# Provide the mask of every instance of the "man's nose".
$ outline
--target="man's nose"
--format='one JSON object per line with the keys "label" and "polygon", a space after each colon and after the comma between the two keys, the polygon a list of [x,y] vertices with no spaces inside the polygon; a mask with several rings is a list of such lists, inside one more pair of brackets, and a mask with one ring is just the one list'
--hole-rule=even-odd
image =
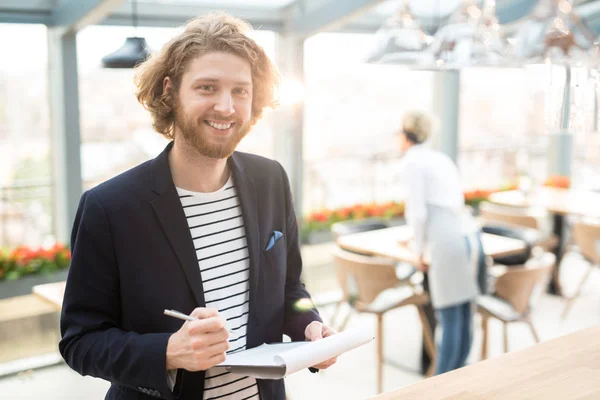
{"label": "man's nose", "polygon": [[228,116],[234,113],[233,101],[232,96],[228,93],[224,93],[219,97],[217,102],[214,107],[215,111],[224,116]]}

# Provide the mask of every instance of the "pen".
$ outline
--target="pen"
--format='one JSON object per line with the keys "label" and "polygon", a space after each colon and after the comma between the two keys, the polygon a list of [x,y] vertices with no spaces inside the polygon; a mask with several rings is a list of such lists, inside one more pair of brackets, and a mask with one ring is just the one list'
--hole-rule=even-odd
{"label": "pen", "polygon": [[[169,316],[183,320],[190,321],[194,321],[199,319],[194,317],[193,317],[175,310],[170,310],[164,309],[164,314]],[[233,335],[233,332],[231,330],[227,329],[230,335]]]}
{"label": "pen", "polygon": [[171,316],[182,320],[193,321],[197,320],[197,318],[190,316],[175,310],[166,310],[165,308],[164,313],[166,315]]}

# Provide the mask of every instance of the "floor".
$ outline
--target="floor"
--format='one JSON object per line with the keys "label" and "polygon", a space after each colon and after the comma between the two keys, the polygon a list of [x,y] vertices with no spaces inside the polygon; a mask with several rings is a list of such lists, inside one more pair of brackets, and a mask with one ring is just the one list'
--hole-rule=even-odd
{"label": "floor", "polygon": [[[288,377],[286,383],[291,400],[345,399],[349,400],[370,398],[376,394],[375,357],[375,343],[374,342],[340,356],[338,363],[329,370],[314,375],[304,370]],[[38,399],[57,400],[74,399],[102,400],[109,385],[103,380],[79,376],[63,364],[20,373],[0,379],[0,397],[8,399]],[[407,308],[388,313],[385,320],[385,355],[396,363],[403,365],[402,369],[389,366],[384,367],[384,392],[420,381],[423,377],[416,373],[419,365],[420,340],[418,316],[415,310]],[[564,306],[564,300],[558,297],[543,294],[536,300],[533,318],[542,341],[588,327],[600,324],[600,272],[594,271],[580,298],[576,302],[566,320],[561,320],[560,315]],[[324,293],[336,288],[334,271],[331,265],[328,245],[318,245],[304,248],[305,278],[307,285],[313,294]],[[567,254],[562,265],[562,277],[566,292],[570,293],[587,268],[577,254]],[[527,327],[516,324],[509,327],[509,351],[515,351],[533,345],[534,341]],[[502,352],[501,325],[491,320],[490,357],[498,356]],[[348,327],[356,326],[367,327],[375,330],[375,319],[367,315],[352,316]],[[478,361],[481,340],[478,316],[475,322],[477,328],[469,363]],[[326,320],[331,316],[332,307],[324,307],[320,310]]]}

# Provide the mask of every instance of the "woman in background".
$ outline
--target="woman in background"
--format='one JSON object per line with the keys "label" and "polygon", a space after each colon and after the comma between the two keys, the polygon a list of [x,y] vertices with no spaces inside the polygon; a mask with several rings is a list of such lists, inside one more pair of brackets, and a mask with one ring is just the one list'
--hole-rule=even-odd
{"label": "woman in background", "polygon": [[[472,323],[471,302],[478,292],[473,268],[470,258],[468,241],[465,236],[464,217],[464,197],[460,180],[458,169],[451,159],[444,154],[424,146],[423,143],[430,138],[432,129],[432,120],[422,113],[410,112],[403,116],[400,137],[400,146],[405,155],[402,161],[402,174],[407,183],[406,214],[407,221],[414,231],[413,249],[419,257],[417,268],[428,273],[430,296],[433,308],[437,311],[443,334],[436,358],[436,374],[441,374],[464,366],[471,346],[471,329]],[[423,260],[426,252],[428,256],[428,264]]]}

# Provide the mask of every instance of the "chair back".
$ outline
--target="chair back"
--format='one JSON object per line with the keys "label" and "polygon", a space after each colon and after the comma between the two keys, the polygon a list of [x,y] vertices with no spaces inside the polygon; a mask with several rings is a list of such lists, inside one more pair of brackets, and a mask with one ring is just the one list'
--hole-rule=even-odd
{"label": "chair back", "polygon": [[551,275],[556,259],[555,255],[551,253],[544,253],[539,256],[529,259],[523,266],[508,268],[505,273],[498,278],[495,285],[496,289],[496,295],[510,303],[516,311],[522,314],[528,312],[532,295],[536,287],[546,282]]}
{"label": "chair back", "polygon": [[335,267],[339,283],[341,287],[344,299],[352,304],[357,301],[367,304],[373,302],[378,295],[385,290],[391,288],[396,287],[400,281],[396,275],[396,263],[392,260],[386,258],[366,256],[352,253],[336,248],[333,252]]}
{"label": "chair back", "polygon": [[600,264],[600,223],[582,220],[578,220],[573,227],[573,238],[574,242],[579,248],[581,253],[586,259],[594,264]]}
{"label": "chair back", "polygon": [[503,206],[487,202],[481,202],[479,208],[480,217],[483,223],[490,222],[497,222],[509,225],[535,229],[539,229],[539,223],[537,218],[529,213],[526,208],[512,207]]}

